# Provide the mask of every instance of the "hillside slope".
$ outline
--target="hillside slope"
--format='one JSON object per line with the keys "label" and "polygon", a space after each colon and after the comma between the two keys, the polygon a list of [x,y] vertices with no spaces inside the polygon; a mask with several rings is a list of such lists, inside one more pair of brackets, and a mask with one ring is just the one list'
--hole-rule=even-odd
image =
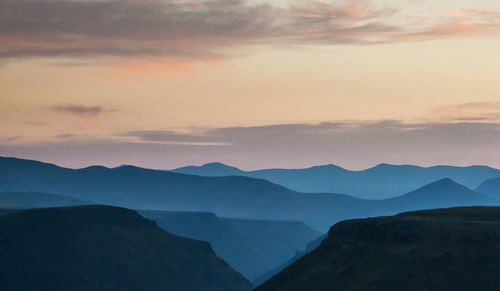
{"label": "hillside slope", "polygon": [[0,286],[5,290],[202,290],[250,290],[251,284],[214,254],[208,243],[179,237],[158,229],[154,223],[141,217],[135,211],[107,206],[76,206],[78,207],[30,209],[0,216]]}
{"label": "hillside slope", "polygon": [[256,289],[261,291],[266,290],[498,290],[500,283],[500,271],[497,267],[500,263],[500,207],[469,207],[405,213],[396,216],[344,221],[337,224],[330,229],[328,236],[317,249],[308,254]]}

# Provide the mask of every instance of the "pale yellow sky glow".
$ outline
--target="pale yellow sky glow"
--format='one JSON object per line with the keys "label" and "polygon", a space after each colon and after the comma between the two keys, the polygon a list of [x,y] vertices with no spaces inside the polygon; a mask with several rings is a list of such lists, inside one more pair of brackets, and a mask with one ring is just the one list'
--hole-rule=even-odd
{"label": "pale yellow sky glow", "polygon": [[[300,158],[297,162],[290,162],[294,153],[272,160],[262,156],[262,166],[281,166],[300,167],[320,163],[340,163],[348,167],[361,168],[380,162],[431,164],[445,163],[456,164],[486,163],[500,168],[500,155],[494,152],[500,114],[500,5],[495,1],[339,1],[282,2],[280,6],[271,7],[240,1],[228,8],[224,1],[200,1],[217,8],[193,8],[183,1],[150,1],[156,5],[177,5],[177,14],[156,15],[165,23],[146,31],[131,17],[130,37],[125,29],[106,36],[107,28],[117,24],[104,21],[93,27],[75,21],[93,21],[85,12],[77,12],[73,25],[83,27],[81,36],[70,30],[54,33],[58,24],[43,23],[31,33],[28,20],[14,27],[7,12],[33,18],[37,1],[0,0],[0,27],[0,155],[12,155],[56,161],[71,166],[83,166],[93,162],[109,165],[119,164],[119,156],[106,160],[92,159],[83,162],[83,149],[68,150],[62,158],[35,148],[50,145],[64,146],[107,142],[172,144],[204,147],[240,143],[217,134],[207,140],[195,140],[192,135],[208,136],[216,129],[291,124],[317,125],[326,122],[337,122],[370,128],[365,124],[393,120],[400,124],[451,125],[465,122],[487,126],[483,142],[470,147],[462,161],[466,148],[434,162],[399,142],[395,156],[377,156],[376,152],[354,160],[344,156],[351,154],[340,146],[321,155]],[[239,150],[225,155],[197,149],[175,158],[166,157],[157,164],[142,151],[127,150],[122,160],[147,166],[167,168],[187,163],[199,163],[219,160],[250,168],[260,167],[253,157],[260,151],[243,156]],[[186,134],[185,138],[154,140],[127,134],[134,131],[153,131]],[[150,15],[146,4],[136,8],[127,1],[110,1],[109,12],[118,5]],[[253,148],[263,148],[269,145],[264,139]],[[191,21],[175,22],[176,17],[184,16]],[[197,29],[204,21],[210,24],[205,29]],[[68,0],[57,0],[52,5],[68,3]],[[440,144],[446,152],[449,139]],[[329,132],[332,141],[336,141],[335,131]],[[128,22],[128,14],[116,18]],[[481,154],[487,148],[494,157]],[[255,15],[263,15],[262,19],[248,20]],[[92,13],[93,5],[83,10]],[[83,4],[93,1],[81,0]]]}

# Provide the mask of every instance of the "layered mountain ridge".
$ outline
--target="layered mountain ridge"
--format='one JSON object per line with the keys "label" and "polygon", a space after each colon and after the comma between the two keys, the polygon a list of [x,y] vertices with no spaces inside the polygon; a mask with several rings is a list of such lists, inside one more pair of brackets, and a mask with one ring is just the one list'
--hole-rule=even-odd
{"label": "layered mountain ridge", "polygon": [[[92,167],[76,170],[59,167],[34,161],[5,158],[0,158],[0,191],[32,191],[62,194],[93,202],[137,209],[156,210],[208,211],[223,217],[238,217],[248,219],[281,220],[301,221],[320,231],[325,231],[333,224],[341,220],[393,214],[404,211],[442,207],[485,205],[497,205],[497,201],[472,191],[448,179],[437,182],[430,192],[424,188],[419,189],[420,194],[405,195],[396,198],[383,200],[367,200],[356,198],[343,194],[321,193],[300,193],[262,179],[237,176],[219,177],[203,177],[128,166],[112,169],[101,167]],[[425,199],[418,198],[425,192],[429,192]]]}
{"label": "layered mountain ridge", "polygon": [[394,197],[401,195],[429,183],[445,178],[449,178],[472,189],[476,188],[484,181],[491,178],[500,177],[500,170],[484,166],[457,167],[453,166],[442,166],[424,167],[409,165],[401,165],[381,164],[365,170],[357,171],[348,170],[332,164],[312,167],[303,169],[267,169],[251,171],[245,171],[219,163],[211,163],[200,166],[190,166],[174,169],[173,172],[203,176],[234,176],[234,175],[265,179],[299,192],[338,193],[345,193],[359,198],[370,199],[382,199]]}

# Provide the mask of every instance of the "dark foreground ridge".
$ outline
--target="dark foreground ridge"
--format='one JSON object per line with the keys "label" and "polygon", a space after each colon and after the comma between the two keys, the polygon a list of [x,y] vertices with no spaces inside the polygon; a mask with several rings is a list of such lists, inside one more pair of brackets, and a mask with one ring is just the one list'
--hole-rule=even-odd
{"label": "dark foreground ridge", "polygon": [[155,223],[140,216],[134,211],[115,207],[93,205],[72,207],[35,209],[14,212],[0,217],[0,285],[2,290],[242,290],[248,290],[252,287],[250,283],[215,255],[208,243],[180,237],[163,231],[156,227]]}
{"label": "dark foreground ridge", "polygon": [[500,207],[464,207],[403,213],[395,216],[344,221],[337,224],[330,229],[328,236],[319,247],[296,262],[257,288],[257,290],[500,290],[500,222]]}

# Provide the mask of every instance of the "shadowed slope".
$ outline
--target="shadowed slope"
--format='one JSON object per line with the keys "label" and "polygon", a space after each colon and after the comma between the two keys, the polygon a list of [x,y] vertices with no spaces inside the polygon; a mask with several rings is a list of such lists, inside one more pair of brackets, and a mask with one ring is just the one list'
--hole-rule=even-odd
{"label": "shadowed slope", "polygon": [[250,283],[215,255],[208,243],[179,237],[158,229],[154,223],[139,216],[135,211],[107,206],[77,206],[79,207],[33,209],[15,212],[0,217],[0,285],[5,290],[202,290],[247,290],[251,288]]}
{"label": "shadowed slope", "polygon": [[500,247],[498,243],[500,239],[500,207],[470,207],[405,213],[396,216],[344,221],[337,224],[330,229],[328,236],[319,247],[296,262],[260,286],[257,290],[482,290],[497,290],[500,285]]}

